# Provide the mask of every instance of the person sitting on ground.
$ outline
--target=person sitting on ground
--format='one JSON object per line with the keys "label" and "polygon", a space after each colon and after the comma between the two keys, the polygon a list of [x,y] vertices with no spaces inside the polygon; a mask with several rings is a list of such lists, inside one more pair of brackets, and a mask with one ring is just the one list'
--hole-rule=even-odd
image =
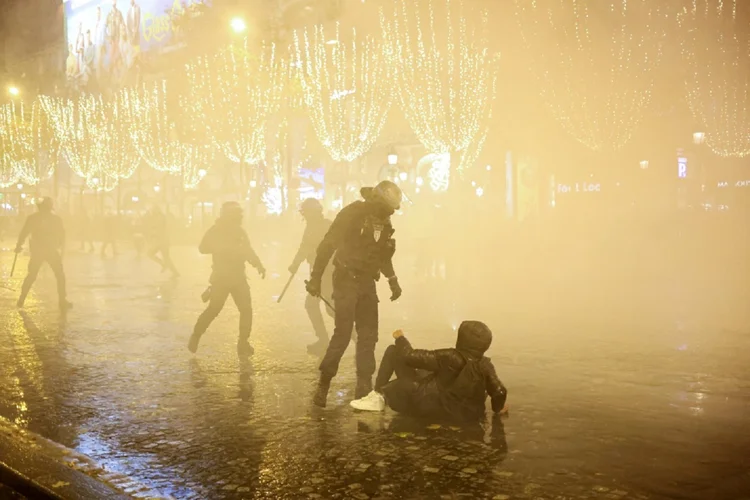
{"label": "person sitting on ground", "polygon": [[[384,411],[386,404],[395,411],[418,417],[459,421],[479,420],[484,418],[486,397],[491,397],[493,413],[506,413],[507,390],[498,377],[490,359],[484,356],[492,341],[492,332],[484,323],[477,321],[465,321],[459,326],[456,348],[429,350],[413,349],[401,330],[394,331],[395,344],[388,347],[381,362],[374,390],[365,397],[351,402],[352,408],[365,411]],[[395,373],[397,378],[391,382],[391,376]]]}

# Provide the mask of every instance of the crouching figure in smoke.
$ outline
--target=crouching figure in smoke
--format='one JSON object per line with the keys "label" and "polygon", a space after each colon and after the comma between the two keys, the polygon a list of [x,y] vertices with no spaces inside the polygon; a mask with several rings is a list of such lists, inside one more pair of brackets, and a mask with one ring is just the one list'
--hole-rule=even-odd
{"label": "crouching figure in smoke", "polygon": [[[458,421],[469,421],[483,419],[485,412],[485,403],[487,396],[491,398],[493,413],[506,413],[507,390],[498,377],[490,359],[484,356],[492,341],[492,333],[484,323],[477,321],[464,321],[459,327],[456,347],[431,351],[414,349],[400,330],[394,331],[395,344],[388,347],[381,362],[374,390],[367,396],[349,403],[354,409],[366,411],[383,411],[387,405],[395,411],[420,417]],[[390,380],[394,372],[397,378]]]}

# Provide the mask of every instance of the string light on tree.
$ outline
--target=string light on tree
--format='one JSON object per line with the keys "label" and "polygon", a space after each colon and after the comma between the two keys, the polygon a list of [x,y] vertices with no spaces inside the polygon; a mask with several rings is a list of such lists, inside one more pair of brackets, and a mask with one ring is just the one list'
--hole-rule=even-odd
{"label": "string light on tree", "polygon": [[256,164],[264,158],[264,133],[267,119],[279,109],[286,70],[278,58],[273,44],[253,49],[246,37],[242,43],[232,45],[212,57],[201,58],[186,67],[190,91],[183,101],[183,107],[189,111],[195,131],[211,138],[219,150],[234,162],[249,165]]}
{"label": "string light on tree", "polygon": [[[7,104],[0,107],[0,148],[3,152],[9,168],[13,170],[15,176],[27,185],[35,185],[44,180],[48,179],[53,173],[58,160],[59,146],[52,127],[46,115],[43,111],[40,100],[35,100],[30,107],[22,102]],[[6,177],[9,181],[11,176]]]}
{"label": "string light on tree", "polygon": [[[316,26],[311,32],[305,30],[301,41],[297,32],[293,33],[297,60],[301,62],[300,77],[303,94],[317,136],[334,161],[350,162],[358,158],[371,148],[381,131],[391,105],[391,87],[381,43],[370,37],[358,37],[354,28],[348,41],[341,40],[338,23],[333,38],[326,34],[323,26]],[[338,43],[330,44],[331,39]]]}
{"label": "string light on tree", "polygon": [[[476,24],[469,24],[462,0],[446,0],[442,4],[444,8],[437,9],[432,0],[424,2],[393,1],[395,6],[392,16],[381,14],[382,29],[387,35],[386,49],[392,69],[390,77],[396,81],[398,99],[412,128],[423,145],[430,151],[436,153],[451,153],[458,158],[472,145],[479,150],[483,143],[481,138],[488,125],[495,96],[499,57],[489,49],[487,12],[482,11]],[[471,161],[458,161],[458,169],[468,165]]]}
{"label": "string light on tree", "polygon": [[123,109],[127,113],[128,130],[134,146],[144,161],[154,169],[162,172],[179,173],[190,159],[191,151],[189,147],[178,140],[177,128],[175,123],[170,119],[167,109],[167,93],[166,80],[156,84],[124,89],[117,95]]}
{"label": "string light on tree", "polygon": [[659,7],[651,0],[515,0],[516,10],[523,36],[532,56],[534,70],[540,83],[542,96],[556,119],[570,135],[594,151],[619,150],[628,142],[651,100],[655,69],[660,62],[663,33],[659,24]]}
{"label": "string light on tree", "polygon": [[695,134],[695,139],[706,143],[716,154],[726,157],[744,157],[750,154],[750,39],[747,28],[747,22],[750,6],[747,1],[727,0],[692,0],[692,4],[680,18],[683,58],[687,67],[686,88],[687,100],[692,113],[705,129],[705,133]]}
{"label": "string light on tree", "polygon": [[127,114],[118,100],[105,100],[102,96],[82,95],[73,100],[64,100],[42,95],[41,100],[44,110],[50,118],[57,137],[62,147],[63,155],[71,169],[78,175],[85,178],[87,184],[91,189],[108,191],[114,189],[120,180],[132,176],[140,161],[140,156],[133,146],[129,133]]}
{"label": "string light on tree", "polygon": [[214,160],[215,153],[213,148],[209,146],[193,145],[187,146],[188,154],[188,160],[182,167],[181,172],[184,188],[190,190],[195,189],[206,176],[210,167]]}

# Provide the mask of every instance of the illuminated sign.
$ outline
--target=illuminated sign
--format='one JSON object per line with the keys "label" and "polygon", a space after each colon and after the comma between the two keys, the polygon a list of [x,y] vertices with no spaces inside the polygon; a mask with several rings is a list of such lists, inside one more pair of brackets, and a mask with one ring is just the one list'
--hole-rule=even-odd
{"label": "illuminated sign", "polygon": [[168,48],[172,42],[173,20],[183,14],[186,7],[201,0],[69,0],[65,4],[67,56],[66,61],[66,78],[72,87],[86,87],[92,84],[101,86],[122,85],[139,65],[143,53]]}
{"label": "illuminated sign", "polygon": [[569,193],[578,192],[601,192],[601,183],[584,182],[582,183],[576,183],[572,185],[564,184],[557,184],[557,193],[565,194]]}
{"label": "illuminated sign", "polygon": [[683,157],[679,157],[678,160],[678,178],[687,178],[687,166],[688,162],[687,158]]}

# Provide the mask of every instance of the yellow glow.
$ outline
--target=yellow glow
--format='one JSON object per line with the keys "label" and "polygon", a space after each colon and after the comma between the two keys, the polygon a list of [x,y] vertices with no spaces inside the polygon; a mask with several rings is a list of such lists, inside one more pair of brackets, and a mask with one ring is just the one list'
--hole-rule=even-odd
{"label": "yellow glow", "polygon": [[[498,73],[498,58],[489,48],[487,11],[482,11],[479,26],[470,25],[464,13],[463,0],[446,0],[435,7],[435,1],[426,2],[393,2],[396,6],[393,16],[381,15],[382,30],[387,36],[386,49],[400,104],[411,126],[421,143],[432,153],[454,153],[458,159],[456,166],[459,170],[473,163],[481,151],[491,118]],[[442,25],[446,30],[446,36],[439,39],[434,35]]]}
{"label": "yellow glow", "polygon": [[268,118],[280,109],[281,97],[286,69],[281,63],[272,44],[255,50],[246,39],[242,45],[235,45],[223,50],[217,56],[201,58],[187,66],[189,93],[181,98],[182,108],[186,110],[189,118],[189,127],[197,138],[207,138],[232,161],[248,165],[256,164],[265,158],[265,129]]}
{"label": "yellow glow", "polygon": [[750,40],[746,37],[747,19],[737,12],[739,4],[738,0],[725,0],[714,2],[703,0],[693,0],[692,5],[680,19],[683,58],[687,67],[686,74],[687,100],[692,114],[705,130],[694,134],[694,142],[699,145],[704,141],[716,154],[726,157],[744,157],[750,154],[750,81],[747,77],[747,69],[750,64]]}
{"label": "yellow glow", "polygon": [[18,87],[14,86],[10,86],[8,89],[8,91],[10,95],[15,97],[20,95],[20,90]]}
{"label": "yellow glow", "polygon": [[532,67],[539,81],[543,98],[555,118],[571,136],[594,151],[613,151],[621,149],[630,139],[650,103],[656,68],[660,61],[663,32],[658,24],[659,20],[653,0],[534,0],[514,0],[523,36],[532,56]]}
{"label": "yellow glow", "polygon": [[20,181],[29,185],[35,185],[48,178],[53,174],[57,161],[59,150],[59,145],[55,137],[54,131],[47,116],[43,111],[39,100],[35,100],[30,106],[22,102],[0,106],[0,187],[6,187]]}
{"label": "yellow glow", "polygon": [[[294,38],[297,60],[302,62],[300,77],[305,100],[315,132],[323,146],[335,161],[350,162],[361,156],[371,148],[381,131],[391,105],[392,94],[385,58],[378,42],[370,37],[357,37],[356,31],[352,30],[350,43],[339,43],[331,50],[326,46],[328,38],[323,27],[319,25],[310,32],[305,30],[302,41],[295,31]],[[339,39],[339,27],[337,23],[335,39]]]}
{"label": "yellow glow", "polygon": [[233,31],[238,34],[245,32],[247,28],[245,21],[239,17],[235,17],[231,20],[230,25]]}

